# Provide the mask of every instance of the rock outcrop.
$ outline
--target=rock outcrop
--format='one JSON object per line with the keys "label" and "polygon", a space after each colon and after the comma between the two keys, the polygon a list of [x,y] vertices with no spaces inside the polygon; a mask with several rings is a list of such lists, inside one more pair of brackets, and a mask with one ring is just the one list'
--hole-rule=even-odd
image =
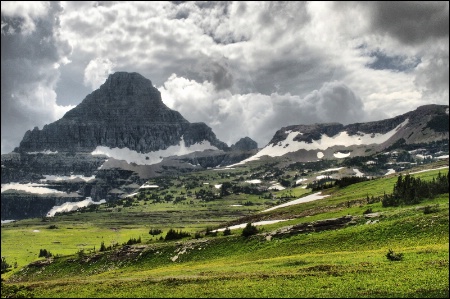
{"label": "rock outcrop", "polygon": [[254,150],[258,148],[258,144],[255,141],[248,137],[243,137],[245,138],[242,138],[234,144],[230,146],[232,150],[247,151]]}

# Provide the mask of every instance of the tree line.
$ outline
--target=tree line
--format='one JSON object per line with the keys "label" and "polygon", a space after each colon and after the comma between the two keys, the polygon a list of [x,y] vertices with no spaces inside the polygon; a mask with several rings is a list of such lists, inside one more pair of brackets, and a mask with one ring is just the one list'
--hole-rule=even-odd
{"label": "tree line", "polygon": [[430,199],[439,194],[449,193],[449,185],[448,174],[442,174],[439,172],[436,178],[434,178],[430,181],[426,181],[413,177],[409,173],[404,177],[401,173],[398,177],[397,181],[394,186],[392,194],[384,194],[382,201],[382,205],[383,207],[415,204],[420,203],[421,200],[426,199]]}

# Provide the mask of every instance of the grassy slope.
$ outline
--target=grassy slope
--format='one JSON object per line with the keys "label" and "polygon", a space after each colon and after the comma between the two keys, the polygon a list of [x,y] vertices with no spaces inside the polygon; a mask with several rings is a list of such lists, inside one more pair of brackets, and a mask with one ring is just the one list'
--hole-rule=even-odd
{"label": "grassy slope", "polygon": [[[2,255],[11,256],[17,251],[16,259],[22,263],[35,259],[39,248],[45,248],[54,253],[69,254],[81,248],[99,247],[101,240],[116,240],[120,243],[141,234],[146,248],[136,253],[124,256],[115,251],[101,253],[95,258],[84,258],[80,260],[77,255],[58,258],[51,264],[44,267],[30,267],[7,274],[10,283],[29,287],[36,297],[441,297],[448,296],[449,255],[448,240],[449,232],[448,193],[418,205],[394,208],[383,208],[379,202],[372,204],[349,202],[369,196],[378,196],[391,191],[397,178],[393,177],[355,184],[339,190],[327,190],[331,196],[324,199],[259,214],[255,219],[277,219],[299,217],[293,220],[265,226],[265,232],[287,225],[341,216],[349,214],[356,216],[356,225],[333,231],[325,231],[274,239],[268,241],[262,236],[256,236],[246,239],[240,236],[240,230],[233,231],[233,235],[178,242],[163,242],[151,241],[147,231],[153,220],[142,221],[142,217],[124,217],[124,211],[110,214],[109,218],[119,214],[122,218],[108,222],[108,213],[89,213],[62,217],[53,219],[60,229],[47,230],[49,223],[41,223],[37,220],[29,220],[2,227]],[[377,224],[366,224],[362,214],[369,206],[375,212],[383,213]],[[202,226],[214,224],[203,219],[201,224],[177,219],[177,224],[193,231]],[[389,261],[385,256],[390,248],[405,255],[402,261]],[[439,212],[423,214],[423,206],[439,204]],[[195,208],[184,205],[182,209],[187,217],[195,215]],[[425,179],[431,179],[438,171],[415,174]],[[106,214],[101,222],[94,222],[89,214]],[[24,244],[31,244],[27,256],[23,255]],[[211,211],[211,206],[200,207],[203,212]],[[113,232],[110,227],[116,224],[121,228]],[[41,233],[31,233],[35,229],[39,229]],[[233,218],[231,214],[223,220]],[[60,243],[49,243],[57,239]],[[159,222],[163,228],[165,222]]]}

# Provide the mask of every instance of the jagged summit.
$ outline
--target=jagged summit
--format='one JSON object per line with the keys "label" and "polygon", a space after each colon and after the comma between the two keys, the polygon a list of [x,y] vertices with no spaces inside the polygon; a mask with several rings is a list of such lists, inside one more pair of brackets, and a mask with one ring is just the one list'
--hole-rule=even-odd
{"label": "jagged summit", "polygon": [[128,124],[166,122],[189,123],[179,112],[169,109],[162,101],[160,92],[153,86],[150,80],[137,73],[116,72],[118,73],[109,75],[108,79],[96,90],[90,94],[76,107],[65,114],[61,122],[81,121],[85,123],[115,123]]}
{"label": "jagged summit", "polygon": [[111,148],[125,148],[143,153],[162,150],[174,145],[179,145],[182,139],[187,147],[193,144],[207,141],[216,148],[223,149],[229,149],[226,144],[218,140],[212,130],[205,123],[190,123],[178,112],[170,109],[162,101],[160,92],[153,86],[150,80],[137,73],[118,72],[110,75],[106,81],[96,90],[90,94],[77,106],[68,112],[59,120],[46,126],[41,131],[37,128],[26,133],[19,147],[14,151],[23,152],[48,151],[92,152],[98,146],[103,146]]}
{"label": "jagged summit", "polygon": [[253,150],[258,148],[258,146],[256,142],[249,137],[245,137],[243,138],[242,138],[238,141],[235,144],[231,145],[231,149],[234,150],[248,151]]}

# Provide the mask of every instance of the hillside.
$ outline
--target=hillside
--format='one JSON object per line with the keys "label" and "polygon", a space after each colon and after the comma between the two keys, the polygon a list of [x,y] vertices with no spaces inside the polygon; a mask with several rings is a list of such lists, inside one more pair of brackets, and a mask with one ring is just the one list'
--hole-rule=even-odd
{"label": "hillside", "polygon": [[[276,207],[314,193],[307,185],[301,183],[287,187],[269,188],[274,185],[269,174],[276,175],[277,169],[256,161],[249,165],[232,169],[212,170],[150,182],[159,185],[160,189],[148,189],[113,206],[106,204],[42,219],[28,219],[2,225],[2,254],[8,262],[17,261],[19,267],[1,276],[6,280],[1,293],[13,292],[12,285],[23,287],[20,291],[40,297],[418,297],[448,297],[449,284],[448,275],[448,239],[449,234],[448,191],[431,199],[422,199],[417,204],[384,207],[380,201],[385,193],[391,194],[399,174],[354,183],[344,187],[332,187],[321,190],[323,198],[284,207]],[[424,181],[431,181],[439,175],[448,173],[448,160],[409,169],[405,172]],[[254,236],[242,237],[243,228],[232,229],[228,236],[214,230],[250,222],[255,224],[263,221],[273,221],[257,227],[260,231]],[[188,233],[190,237],[172,241],[164,239],[170,228]],[[37,258],[40,249],[46,249],[54,255],[48,259]],[[329,173],[342,173],[347,168],[334,167],[325,170]],[[327,172],[322,169],[312,170],[307,177],[314,177]],[[126,245],[127,241],[138,239],[140,243]],[[34,240],[28,249],[20,244]],[[157,232],[159,228],[163,234],[150,235],[149,231]],[[100,251],[102,241],[108,248],[104,251]],[[171,193],[174,201],[164,200]],[[283,176],[295,174],[288,171]],[[182,192],[189,198],[182,199]]]}

